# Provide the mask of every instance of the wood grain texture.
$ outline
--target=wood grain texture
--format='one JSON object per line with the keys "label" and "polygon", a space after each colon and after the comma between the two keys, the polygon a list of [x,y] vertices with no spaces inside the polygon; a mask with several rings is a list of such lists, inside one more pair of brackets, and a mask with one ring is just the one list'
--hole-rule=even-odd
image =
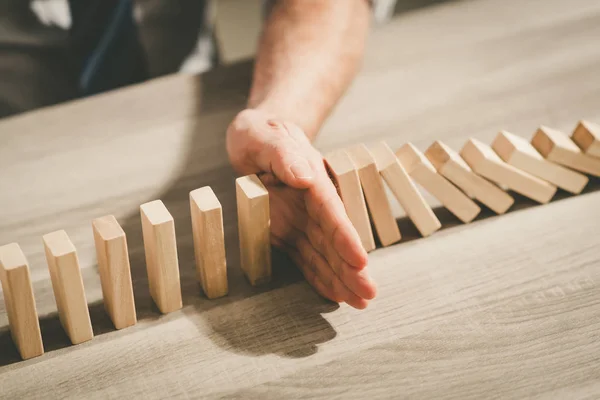
{"label": "wood grain texture", "polygon": [[140,205],[140,210],[149,288],[151,296],[162,313],[174,312],[182,307],[182,301],[179,268],[174,220],[162,201],[156,200]]}
{"label": "wood grain texture", "polygon": [[221,204],[211,188],[207,186],[190,192],[190,200],[192,227],[196,267],[199,281],[206,296],[210,299],[221,297],[228,293],[227,270],[224,236],[222,208]]}
{"label": "wood grain texture", "polygon": [[24,360],[44,354],[44,349],[41,336],[39,323],[27,260],[18,244],[12,243],[0,248],[0,276],[12,339],[17,347],[20,355]]}
{"label": "wood grain texture", "polygon": [[375,249],[375,244],[372,230],[365,199],[361,185],[358,169],[348,154],[342,149],[326,154],[324,158],[329,170],[332,179],[335,184],[348,216],[359,236],[365,250],[369,252]]}
{"label": "wood grain texture", "polygon": [[469,196],[479,201],[498,214],[504,214],[514,203],[514,199],[500,188],[494,184],[474,173],[465,161],[461,158],[459,154],[440,141],[436,141],[426,150],[425,155],[440,174],[453,183]]}
{"label": "wood grain texture", "polygon": [[249,175],[236,179],[236,195],[240,256],[240,265],[250,283],[254,286],[270,282],[272,275],[272,267],[270,237],[270,217],[269,194],[265,187],[256,175]]}
{"label": "wood grain texture", "polygon": [[359,144],[350,147],[345,150],[352,160],[358,171],[360,182],[365,198],[367,204],[370,217],[380,242],[385,247],[397,242],[401,239],[401,234],[391,209],[382,178],[379,173],[376,163],[374,159],[364,144]]}
{"label": "wood grain texture", "polygon": [[551,162],[543,158],[527,140],[511,133],[503,131],[497,135],[492,144],[493,150],[507,163],[530,174],[546,181],[558,187],[568,191],[574,194],[579,194],[583,189],[589,180],[586,176]]}
{"label": "wood grain texture", "polygon": [[[217,70],[198,77],[180,76],[162,78],[143,85],[0,121],[0,183],[0,220],[0,244],[18,242],[28,258],[46,354],[23,362],[10,338],[4,301],[0,301],[0,397],[11,399],[87,398],[225,398],[428,399],[534,398],[589,399],[600,398],[600,287],[598,223],[600,216],[600,182],[594,177],[578,197],[560,191],[550,203],[542,206],[518,195],[510,211],[500,217],[486,209],[469,225],[460,225],[433,197],[424,196],[444,225],[442,230],[423,240],[395,201],[390,204],[404,234],[400,243],[369,253],[369,272],[378,284],[378,297],[362,312],[321,300],[286,259],[273,252],[273,283],[256,288],[249,285],[239,267],[234,173],[227,161],[224,130],[244,105],[252,68],[250,63]],[[362,71],[315,143],[323,153],[355,144],[385,140],[394,149],[409,141],[422,150],[437,139],[458,150],[471,135],[490,145],[500,128],[527,137],[542,123],[570,133],[578,120],[600,121],[600,48],[593,38],[600,37],[600,4],[594,0],[482,0],[449,2],[404,14],[373,31]],[[160,197],[175,219],[184,308],[162,316],[149,295],[138,205]],[[102,308],[102,291],[89,221],[105,214],[115,214],[127,235],[139,324],[116,331]],[[93,340],[72,347],[59,322],[41,239],[43,234],[64,228],[77,249],[95,336]],[[230,295],[210,301],[203,296],[196,279],[189,191],[210,185],[222,203]]]}
{"label": "wood grain texture", "polygon": [[531,140],[532,145],[545,157],[549,160],[578,171],[600,177],[600,159],[584,153],[567,135],[555,129],[542,126],[536,132]]}
{"label": "wood grain texture", "polygon": [[471,222],[477,216],[481,210],[475,202],[445,178],[439,174],[422,152],[409,142],[397,150],[396,154],[400,162],[407,171],[410,176],[423,188],[439,200],[443,206],[465,223]]}
{"label": "wood grain texture", "polygon": [[93,339],[93,332],[78,259],[76,250],[65,231],[59,230],[43,236],[44,247],[60,321],[70,339],[71,343],[77,344]]}
{"label": "wood grain texture", "polygon": [[524,171],[506,163],[493,151],[491,147],[476,139],[469,139],[460,151],[460,155],[471,168],[476,173],[487,179],[491,180],[535,201],[543,204],[549,202],[556,192],[557,187]]}

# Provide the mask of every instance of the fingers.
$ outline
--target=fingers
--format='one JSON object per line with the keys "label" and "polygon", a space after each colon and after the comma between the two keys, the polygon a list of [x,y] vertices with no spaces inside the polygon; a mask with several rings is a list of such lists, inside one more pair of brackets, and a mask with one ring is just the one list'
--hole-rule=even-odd
{"label": "fingers", "polygon": [[305,227],[306,236],[310,243],[319,253],[323,255],[329,265],[335,274],[345,286],[358,296],[369,300],[375,298],[376,294],[376,286],[374,282],[370,277],[366,269],[357,269],[352,267],[346,262],[342,258],[325,236],[320,226],[310,219]]}
{"label": "fingers", "polygon": [[368,261],[367,254],[363,247],[359,236],[349,219],[344,206],[333,183],[328,178],[318,182],[305,193],[306,209],[311,219],[315,221],[322,229],[329,243],[331,243],[341,258],[353,267],[360,269],[365,268]]}

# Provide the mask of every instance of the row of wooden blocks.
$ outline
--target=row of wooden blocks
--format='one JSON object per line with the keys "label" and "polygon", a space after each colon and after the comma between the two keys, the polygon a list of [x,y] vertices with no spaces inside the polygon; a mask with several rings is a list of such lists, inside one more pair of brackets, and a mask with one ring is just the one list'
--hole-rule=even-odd
{"label": "row of wooden blocks", "polygon": [[366,146],[362,144],[327,154],[325,158],[344,204],[348,215],[358,232],[365,250],[372,251],[375,247],[372,225],[382,245],[387,246],[400,240],[401,234],[386,195],[383,180],[387,184],[408,216],[422,236],[428,236],[442,227],[440,222],[417,188],[415,182],[432,195],[446,208],[464,223],[472,221],[481,211],[475,199],[498,214],[504,214],[512,205],[515,199],[503,189],[511,190],[540,203],[548,203],[559,188],[578,195],[588,182],[587,174],[600,177],[600,126],[581,120],[570,137],[558,131],[540,126],[530,142],[520,137],[504,131],[500,132],[490,146],[471,138],[458,153],[437,140],[424,153],[408,142],[394,153],[386,143],[382,142]]}
{"label": "row of wooden blocks", "polygon": [[[141,221],[150,294],[160,311],[165,314],[182,308],[182,300],[174,220],[162,201],[156,200],[140,206]],[[117,330],[134,325],[137,321],[126,235],[114,216],[110,215],[92,220],[92,226],[105,309]],[[61,230],[43,236],[44,247],[60,321],[72,343],[77,344],[91,340],[93,333],[80,267],[75,247],[65,232]],[[0,247],[0,275],[12,338],[22,358],[26,359],[43,354],[44,350],[27,259],[16,242]],[[207,297],[211,299],[227,295],[228,287],[222,209],[220,202],[210,187],[204,187],[190,192],[190,203],[197,276]],[[241,260],[241,267],[251,284],[255,285],[269,280],[271,275],[269,198],[267,190],[254,174],[236,179],[236,184]]]}

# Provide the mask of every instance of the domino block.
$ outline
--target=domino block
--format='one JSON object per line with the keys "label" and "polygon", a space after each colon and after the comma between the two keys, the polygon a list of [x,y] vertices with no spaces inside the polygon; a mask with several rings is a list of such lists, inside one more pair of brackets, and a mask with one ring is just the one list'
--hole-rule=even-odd
{"label": "domino block", "polygon": [[27,359],[42,355],[44,351],[39,323],[27,260],[21,250],[19,244],[13,243],[0,247],[0,276],[8,318],[12,338],[22,358]]}
{"label": "domino block", "polygon": [[93,332],[76,249],[63,229],[43,236],[44,247],[60,321],[73,345],[92,340]]}
{"label": "domino block", "polygon": [[558,165],[543,158],[527,140],[508,132],[502,131],[496,137],[492,145],[493,150],[507,163],[530,174],[542,179],[565,190],[575,194],[579,194],[588,182],[588,178],[584,175]]}
{"label": "domino block", "polygon": [[367,147],[375,159],[379,171],[399,202],[419,231],[425,238],[441,228],[441,223],[420,193],[404,168],[399,161],[394,153],[385,142],[380,142]]}
{"label": "domino block", "polygon": [[238,220],[238,228],[240,245],[241,267],[251,285],[255,286],[270,281],[271,275],[270,222],[269,193],[256,175],[249,175],[236,179],[236,193]]}
{"label": "domino block", "polygon": [[572,134],[571,138],[579,147],[583,152],[593,157],[600,158],[600,125],[595,124],[587,121],[580,121]]}
{"label": "domino block", "polygon": [[375,248],[375,244],[367,210],[366,205],[361,186],[358,171],[348,154],[342,150],[326,154],[325,159],[344,205],[349,218],[358,233],[364,248],[367,252],[371,251]]}
{"label": "domino block", "polygon": [[471,169],[458,154],[442,142],[436,141],[426,150],[425,155],[439,173],[462,190],[466,194],[482,203],[498,214],[503,214],[513,205],[514,199],[508,194],[494,184],[474,173]]}
{"label": "domino block", "polygon": [[345,150],[352,160],[358,171],[361,185],[376,232],[383,246],[388,246],[400,240],[401,236],[396,220],[393,215],[385,190],[382,178],[379,173],[374,159],[364,144],[359,144]]}
{"label": "domino block", "polygon": [[589,155],[583,153],[579,147],[566,135],[556,130],[542,126],[536,132],[531,142],[538,152],[548,160],[572,169],[588,174],[600,177],[600,160]]}
{"label": "domino block", "polygon": [[116,329],[122,329],[136,324],[137,319],[132,284],[128,251],[125,233],[112,214],[92,220],[92,224],[97,257],[105,308],[111,319]]}
{"label": "domino block", "polygon": [[176,243],[175,228],[173,218],[161,200],[156,200],[141,205],[140,210],[146,262],[150,293],[159,310],[163,313],[173,312],[182,308],[182,299],[180,283],[179,264]]}
{"label": "domino block", "polygon": [[221,204],[211,188],[207,186],[190,192],[190,204],[197,275],[204,292],[209,299],[225,296],[228,292],[228,286],[222,210]]}
{"label": "domino block", "polygon": [[487,145],[475,139],[470,139],[461,150],[460,154],[473,171],[482,176],[540,203],[548,203],[554,195],[557,189],[555,186],[506,163]]}
{"label": "domino block", "polygon": [[480,212],[481,210],[474,201],[446,179],[438,173],[434,167],[423,154],[411,143],[407,143],[398,150],[396,154],[400,162],[412,179],[439,200],[443,206],[465,223],[471,222]]}

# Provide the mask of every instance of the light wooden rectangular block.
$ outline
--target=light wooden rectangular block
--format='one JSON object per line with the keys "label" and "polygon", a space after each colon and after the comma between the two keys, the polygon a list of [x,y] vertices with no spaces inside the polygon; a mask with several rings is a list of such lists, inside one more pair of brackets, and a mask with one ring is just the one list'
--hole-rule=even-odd
{"label": "light wooden rectangular block", "polygon": [[508,164],[501,159],[489,146],[475,139],[470,139],[461,150],[460,154],[474,172],[501,185],[505,186],[512,190],[540,203],[548,203],[554,195],[557,189],[555,186]]}
{"label": "light wooden rectangular block", "polygon": [[394,153],[385,142],[380,142],[367,147],[375,159],[379,171],[401,205],[422,236],[426,237],[430,235],[441,228],[441,223],[418,190],[408,174],[399,161]]}
{"label": "light wooden rectangular block", "polygon": [[530,174],[542,179],[565,190],[575,194],[580,193],[588,182],[588,178],[584,175],[568,169],[544,159],[527,140],[505,131],[501,131],[496,137],[492,145],[493,150],[507,163]]}
{"label": "light wooden rectangular block", "polygon": [[345,150],[352,160],[358,171],[361,185],[376,232],[382,245],[387,246],[399,241],[401,237],[397,222],[393,215],[385,190],[383,179],[379,173],[374,159],[364,144],[358,144]]}
{"label": "light wooden rectangular block", "polygon": [[578,145],[583,152],[593,157],[600,158],[600,125],[585,121],[580,121],[571,136],[572,140]]}
{"label": "light wooden rectangular block", "polygon": [[174,222],[173,218],[161,200],[157,200],[140,205],[140,210],[147,271],[150,293],[159,310],[163,313],[173,312],[182,308],[182,299],[180,281],[179,266]]}
{"label": "light wooden rectangular block", "polygon": [[498,214],[503,214],[513,205],[514,199],[508,194],[494,184],[474,173],[471,169],[457,153],[442,142],[436,141],[426,150],[425,155],[439,173],[462,190],[469,196],[479,201]]}
{"label": "light wooden rectangular block", "polygon": [[375,244],[366,205],[361,186],[358,170],[347,153],[341,150],[326,154],[325,159],[344,205],[349,218],[358,233],[364,248],[367,252],[371,251],[375,248]]}
{"label": "light wooden rectangular block", "polygon": [[11,335],[22,358],[27,359],[42,355],[44,351],[39,323],[27,260],[21,250],[19,245],[14,243],[0,247],[0,276]]}
{"label": "light wooden rectangular block", "polygon": [[559,131],[542,126],[536,132],[531,141],[532,145],[546,158],[551,161],[584,173],[600,177],[600,159],[591,156],[583,153],[579,147],[566,135]]}
{"label": "light wooden rectangular block", "polygon": [[271,257],[270,234],[270,216],[269,193],[256,175],[249,175],[236,179],[236,193],[238,220],[238,227],[240,246],[241,267],[251,284],[254,286],[271,281]]}
{"label": "light wooden rectangular block", "polygon": [[222,210],[221,204],[212,189],[207,186],[190,192],[190,201],[193,236],[197,275],[206,296],[211,299],[227,295],[228,291],[227,271]]}
{"label": "light wooden rectangular block", "polygon": [[112,214],[92,220],[92,224],[102,290],[105,308],[117,330],[134,325],[137,321],[131,276],[130,265],[125,233]]}
{"label": "light wooden rectangular block", "polygon": [[480,207],[469,197],[436,171],[434,167],[423,154],[415,146],[410,143],[405,143],[396,153],[400,162],[407,172],[413,179],[416,182],[440,201],[443,206],[445,207],[462,221],[466,223],[471,222],[481,211]]}
{"label": "light wooden rectangular block", "polygon": [[63,229],[43,236],[44,247],[60,321],[70,339],[73,344],[78,344],[93,339],[93,332],[84,287],[76,249]]}

